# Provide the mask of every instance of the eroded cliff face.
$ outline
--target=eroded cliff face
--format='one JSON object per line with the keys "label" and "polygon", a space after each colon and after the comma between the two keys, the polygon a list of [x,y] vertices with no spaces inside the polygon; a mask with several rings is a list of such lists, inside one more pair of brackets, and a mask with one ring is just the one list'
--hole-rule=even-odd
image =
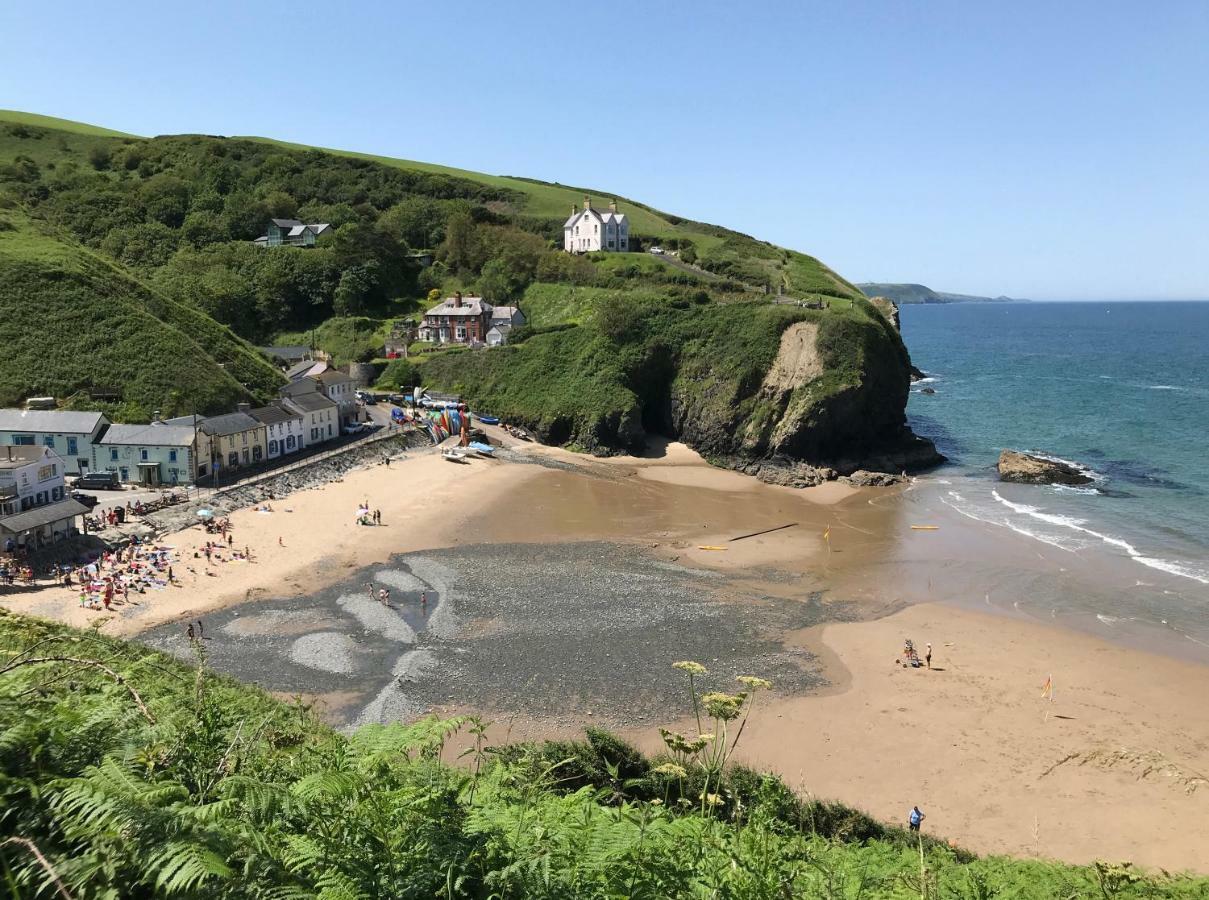
{"label": "eroded cliff face", "polygon": [[897,474],[931,466],[943,461],[931,443],[914,435],[906,425],[905,409],[909,391],[911,363],[889,310],[878,310],[884,317],[833,328],[827,320],[793,322],[783,330],[777,355],[750,397],[736,396],[730,417],[703,408],[673,383],[674,434],[710,458],[773,483],[803,486],[857,473],[857,480],[880,482],[868,472]]}

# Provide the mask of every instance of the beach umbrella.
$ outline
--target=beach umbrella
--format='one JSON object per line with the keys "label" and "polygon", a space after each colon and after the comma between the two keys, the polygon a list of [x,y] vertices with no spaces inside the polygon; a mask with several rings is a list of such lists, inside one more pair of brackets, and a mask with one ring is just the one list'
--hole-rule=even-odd
{"label": "beach umbrella", "polygon": [[205,509],[199,509],[195,515],[199,518],[206,519],[213,518],[214,514],[213,510]]}

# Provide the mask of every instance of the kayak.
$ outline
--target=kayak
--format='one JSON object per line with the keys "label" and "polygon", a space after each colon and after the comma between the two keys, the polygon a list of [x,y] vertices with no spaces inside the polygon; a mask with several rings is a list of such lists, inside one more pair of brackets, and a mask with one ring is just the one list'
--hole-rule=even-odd
{"label": "kayak", "polygon": [[499,417],[475,414],[475,418],[483,424],[492,425],[498,425],[500,421]]}
{"label": "kayak", "polygon": [[483,455],[490,457],[494,455],[495,449],[493,446],[481,442],[475,441],[468,445],[470,449],[474,450]]}

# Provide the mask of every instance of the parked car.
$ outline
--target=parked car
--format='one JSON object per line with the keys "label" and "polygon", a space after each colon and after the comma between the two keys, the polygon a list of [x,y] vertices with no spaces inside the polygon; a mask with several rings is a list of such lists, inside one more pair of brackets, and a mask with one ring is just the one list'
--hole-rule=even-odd
{"label": "parked car", "polygon": [[116,473],[107,472],[88,472],[78,478],[72,487],[95,490],[121,490],[121,484]]}
{"label": "parked car", "polygon": [[663,255],[664,251],[661,247],[657,246],[652,246],[649,250],[649,254],[659,255]]}
{"label": "parked car", "polygon": [[342,433],[346,435],[353,435],[358,434],[365,430],[365,425],[362,423],[353,423],[342,428]]}
{"label": "parked car", "polygon": [[95,496],[90,494],[86,494],[78,491],[72,491],[70,498],[80,503],[91,510],[99,503],[99,499]]}

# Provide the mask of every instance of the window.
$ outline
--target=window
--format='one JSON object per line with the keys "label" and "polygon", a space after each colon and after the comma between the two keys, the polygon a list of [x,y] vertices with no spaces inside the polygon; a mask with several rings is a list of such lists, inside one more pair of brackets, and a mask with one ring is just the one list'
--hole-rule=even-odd
{"label": "window", "polygon": [[140,457],[141,461],[148,461],[148,450],[144,448],[140,448]]}
{"label": "window", "polygon": [[268,452],[270,456],[277,454],[278,450],[278,440],[270,440],[268,443]]}
{"label": "window", "polygon": [[111,461],[117,461],[119,458],[119,451],[116,449],[110,449],[110,457]]}
{"label": "window", "polygon": [[169,462],[174,463],[178,461],[178,451],[174,449],[170,449],[168,457],[169,457]]}
{"label": "window", "polygon": [[239,464],[239,456],[237,452],[230,452],[228,456],[228,465],[231,467],[237,467]]}
{"label": "window", "polygon": [[466,340],[466,327],[456,327],[456,336],[458,340]]}
{"label": "window", "polygon": [[55,440],[54,436],[50,435],[45,435],[43,441],[45,446],[53,449],[55,446]]}
{"label": "window", "polygon": [[68,455],[75,456],[78,452],[78,439],[74,437],[66,437],[67,447],[67,451]]}
{"label": "window", "polygon": [[35,442],[33,435],[14,435],[12,440],[15,446],[33,446]]}

